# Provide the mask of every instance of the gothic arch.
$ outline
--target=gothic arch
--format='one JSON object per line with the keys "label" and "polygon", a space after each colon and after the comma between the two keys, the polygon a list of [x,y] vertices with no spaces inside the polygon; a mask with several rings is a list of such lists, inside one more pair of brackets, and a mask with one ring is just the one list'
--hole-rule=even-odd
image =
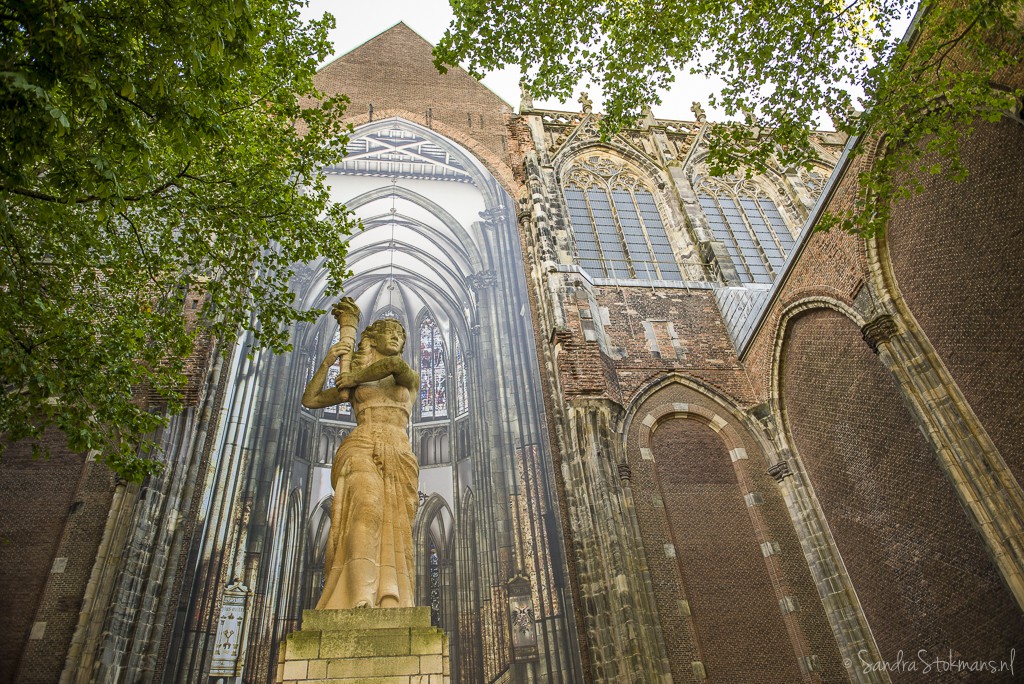
{"label": "gothic arch", "polygon": [[422,502],[415,521],[413,533],[416,552],[416,605],[430,606],[435,624],[446,625],[456,613],[455,608],[456,597],[451,579],[455,556],[454,539],[454,518],[447,502],[439,494],[435,493]]}
{"label": "gothic arch", "polygon": [[[561,561],[559,527],[543,540],[531,537],[538,521],[526,518],[509,521],[507,505],[526,500],[513,481],[491,475],[506,471],[520,454],[504,447],[524,444],[546,474],[534,495],[556,511],[551,461],[540,402],[541,377],[532,345],[536,344],[531,318],[522,314],[529,301],[514,202],[479,163],[438,135],[395,120],[377,125],[395,128],[376,137],[388,154],[363,152],[360,163],[334,169],[346,178],[328,178],[333,201],[355,206],[367,227],[363,239],[347,243],[354,274],[343,282],[345,295],[355,298],[366,323],[386,303],[410,324],[406,332],[413,343],[417,317],[428,308],[445,333],[447,365],[452,369],[451,333],[463,342],[470,382],[469,411],[455,432],[463,459],[420,470],[420,490],[443,497],[426,506],[443,508],[417,530],[439,550],[439,577],[445,590],[445,621],[451,632],[452,670],[466,681],[491,681],[524,666],[538,679],[579,671],[578,658],[564,659],[574,637],[570,594],[546,568]],[[241,465],[220,467],[207,492],[213,508],[227,520],[245,520],[233,491],[243,486],[251,489],[256,504],[278,516],[287,510],[289,492],[296,486],[315,502],[307,511],[302,537],[306,543],[300,568],[307,608],[319,599],[330,514],[330,460],[296,458],[297,450],[329,452],[348,424],[326,419],[322,413],[298,410],[286,396],[303,385],[310,367],[318,364],[337,327],[328,313],[312,324],[298,323],[293,330],[297,355],[264,354],[251,362],[236,354],[221,411],[232,419],[219,427],[214,462]],[[506,627],[500,612],[481,610],[494,601],[505,601],[507,577],[498,559],[509,538],[528,551],[520,561],[536,578],[535,591],[544,599],[537,607],[537,630],[554,649],[526,657],[509,649],[483,659],[492,634]],[[255,534],[212,534],[217,562],[228,563],[249,553],[259,587],[273,587],[279,572],[276,554],[254,553],[255,547],[281,549],[282,524],[267,530],[266,516],[248,522]],[[298,266],[291,285],[303,307],[329,308],[336,293],[324,292],[326,277],[321,263]],[[268,600],[252,608],[260,613],[249,642],[262,653],[271,647],[273,621],[280,619],[269,588]],[[469,530],[474,544],[456,551],[451,534],[462,507],[460,493],[476,486],[479,499],[457,531]],[[182,646],[197,654],[181,677],[191,682],[201,675],[204,640],[195,629],[183,632]],[[277,425],[281,439],[266,441],[266,448],[254,451],[243,446],[257,441],[267,425]],[[457,619],[463,595],[478,625]],[[392,186],[392,176],[417,177],[410,191]],[[217,596],[217,579],[203,567],[195,571]],[[449,418],[426,425],[414,417],[413,432],[455,422]],[[216,597],[196,620],[215,620]],[[392,239],[379,227],[390,219],[397,225]],[[403,216],[386,216],[393,196]],[[429,534],[432,522],[440,524],[444,532]],[[249,339],[241,337],[236,344],[242,349]],[[457,153],[465,169],[452,162]],[[469,183],[463,171],[475,175]]]}
{"label": "gothic arch", "polygon": [[[691,403],[688,408],[700,409],[694,419],[701,421],[718,419],[715,423],[736,424],[742,430],[759,442],[763,452],[770,461],[773,450],[769,442],[762,437],[759,430],[749,428],[748,419],[735,400],[719,390],[695,377],[675,373],[671,373],[653,380],[639,389],[622,412],[619,431],[624,441],[628,438],[633,421],[639,417],[641,421],[647,421],[649,414],[655,422],[662,419],[672,411],[671,406],[661,407],[655,412],[638,415],[639,411],[647,401],[664,389],[672,385],[679,385],[700,393],[712,404],[717,406],[719,410],[715,411]],[[732,427],[728,427],[732,443],[740,441],[739,433]],[[646,432],[649,436],[654,423],[649,425],[645,422]]]}
{"label": "gothic arch", "polygon": [[[670,203],[663,174],[606,146],[588,148],[594,154],[588,156],[582,153],[567,158],[557,171],[577,264],[593,277],[651,281],[679,281],[686,266],[678,253],[680,245],[688,244],[689,237],[678,217],[678,208]],[[599,228],[614,228],[614,234]]]}
{"label": "gothic arch", "polygon": [[394,196],[398,198],[405,199],[427,210],[436,217],[456,236],[460,243],[462,251],[470,260],[474,270],[480,270],[487,267],[484,256],[480,252],[468,231],[452,214],[432,200],[409,188],[398,185],[393,187],[384,186],[366,192],[346,202],[346,206],[353,210],[377,200]]}
{"label": "gothic arch", "polygon": [[668,180],[663,169],[645,155],[612,139],[606,142],[592,140],[574,141],[560,150],[551,163],[561,187],[570,168],[580,160],[590,156],[596,156],[604,158],[615,158],[627,165],[632,172],[656,190],[665,189]]}
{"label": "gothic arch", "polygon": [[[775,399],[770,400],[773,418],[781,430],[787,425],[781,385],[781,372],[783,348],[787,329],[793,319],[802,314],[817,309],[831,309],[849,318],[858,328],[862,328],[867,322],[859,311],[837,299],[819,296],[801,299],[788,305],[781,313],[774,335],[771,368],[771,385],[769,395]],[[786,438],[791,444],[791,439],[787,434]]]}
{"label": "gothic arch", "polygon": [[439,139],[447,139],[465,150],[466,157],[475,159],[484,168],[488,171],[491,175],[510,196],[514,197],[518,184],[514,179],[511,168],[497,155],[471,137],[441,121],[431,119],[429,125],[425,116],[397,108],[381,110],[371,121],[369,113],[348,119],[359,133],[378,129],[368,127],[393,124],[396,120],[404,124],[416,127],[417,131],[429,131],[436,132],[436,138],[428,138],[440,145]]}
{"label": "gothic arch", "polygon": [[[453,417],[454,413],[451,409],[451,398],[449,389],[452,366],[452,356],[451,343],[446,337],[436,315],[428,306],[424,306],[417,315],[414,321],[412,334],[413,340],[414,361],[413,366],[420,373],[420,394],[416,400],[415,408],[421,420],[429,418],[433,420],[443,419],[447,420]],[[432,357],[430,369],[424,366],[424,336],[425,328],[431,329],[430,351]],[[444,416],[437,415],[438,407],[437,386],[441,386],[444,397]],[[429,408],[424,405],[424,393],[433,397]],[[440,373],[435,373],[436,366],[433,359],[438,359],[440,363]],[[434,346],[434,342],[439,342],[441,346],[439,357]]]}
{"label": "gothic arch", "polygon": [[[763,621],[761,647],[750,651],[749,657],[782,678],[799,676],[801,659],[812,653],[807,637],[809,625],[797,610],[801,602],[809,602],[808,596],[797,597],[801,570],[779,560],[780,549],[798,550],[798,542],[768,522],[785,514],[786,502],[767,469],[779,459],[763,430],[732,401],[712,389],[674,374],[649,383],[630,403],[624,417],[627,466],[630,473],[639,534],[646,551],[655,600],[667,609],[658,616],[667,640],[691,638],[702,663],[707,663],[710,678],[743,678],[730,664],[731,647],[720,644],[724,617],[740,596],[737,582],[749,587],[746,610]],[[710,569],[694,560],[713,547],[736,562],[735,570]],[[681,612],[668,609],[669,597],[676,590],[689,608]],[[742,640],[752,636],[753,632],[736,638]]]}

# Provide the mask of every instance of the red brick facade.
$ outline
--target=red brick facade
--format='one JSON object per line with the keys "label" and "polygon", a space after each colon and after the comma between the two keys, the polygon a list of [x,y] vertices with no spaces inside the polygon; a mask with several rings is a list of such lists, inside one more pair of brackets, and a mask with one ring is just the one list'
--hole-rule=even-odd
{"label": "red brick facade", "polygon": [[[808,475],[884,658],[895,663],[900,650],[911,660],[924,651],[928,660],[954,653],[968,660],[1007,660],[1012,648],[1024,646],[1024,617],[1006,591],[979,538],[975,535],[949,482],[907,410],[889,374],[861,338],[860,332],[850,319],[831,309],[817,309],[795,318],[788,329],[782,364],[781,397],[796,449]],[[893,682],[966,681],[960,676],[893,672]]]}
{"label": "red brick facade", "polygon": [[62,447],[64,441],[57,433],[49,433],[45,439],[52,452],[47,459],[33,459],[29,444],[14,445],[4,453],[0,473],[0,636],[0,680],[42,684],[58,681],[74,629],[78,623],[81,604],[110,507],[113,477],[106,465],[86,461],[84,455],[71,453]]}
{"label": "red brick facade", "polygon": [[1018,481],[1024,483],[1024,459],[1020,446],[1024,441],[1024,422],[1021,418],[1021,389],[1024,385],[1024,356],[1021,352],[1021,329],[1024,322],[1024,225],[1021,218],[1024,196],[1024,126],[1007,118],[997,124],[981,124],[963,146],[970,179],[960,184],[944,176],[923,175],[926,192],[896,206],[887,240],[896,282],[909,309],[954,378]]}

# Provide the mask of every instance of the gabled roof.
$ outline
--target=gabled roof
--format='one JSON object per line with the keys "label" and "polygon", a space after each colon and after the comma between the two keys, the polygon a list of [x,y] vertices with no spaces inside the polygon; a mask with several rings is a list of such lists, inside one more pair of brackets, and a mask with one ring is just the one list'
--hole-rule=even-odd
{"label": "gabled roof", "polygon": [[[433,45],[402,21],[320,68],[316,77],[318,86],[329,94],[346,93],[355,101],[368,87],[376,84],[375,95],[386,92],[380,87],[388,84],[390,92],[400,97],[408,95],[411,88],[421,97],[430,93],[440,101],[457,92],[462,98],[468,96],[474,100],[494,100],[486,104],[496,108],[511,108],[502,99],[459,67],[452,67],[442,76],[433,65]],[[379,102],[379,96],[373,98],[378,106],[397,106],[401,103]]]}

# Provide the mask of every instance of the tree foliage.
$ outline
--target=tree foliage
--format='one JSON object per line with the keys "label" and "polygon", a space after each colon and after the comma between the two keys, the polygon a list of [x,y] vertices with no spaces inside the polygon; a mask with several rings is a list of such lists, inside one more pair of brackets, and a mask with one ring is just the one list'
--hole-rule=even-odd
{"label": "tree foliage", "polygon": [[[770,162],[784,167],[807,163],[813,156],[810,132],[816,113],[825,111],[846,133],[886,135],[888,155],[863,179],[861,203],[848,215],[831,219],[849,230],[869,234],[884,226],[890,200],[915,189],[893,185],[894,173],[933,151],[945,156],[955,173],[963,173],[953,152],[978,115],[991,120],[1009,111],[1022,92],[997,85],[1001,73],[1019,63],[1024,39],[1021,0],[947,0],[923,9],[924,20],[912,41],[900,42],[893,29],[913,13],[918,0],[694,0],[451,0],[456,18],[434,53],[439,67],[462,63],[475,75],[509,65],[519,66],[534,96],[567,100],[578,83],[586,78],[603,91],[606,103],[601,127],[606,134],[634,122],[648,105],[659,103],[658,91],[672,85],[675,69],[723,79],[724,84],[710,102],[753,125],[716,125],[711,136],[709,163],[714,174],[763,170]],[[855,113],[852,93],[862,90],[868,111]]]}
{"label": "tree foliage", "polygon": [[[318,169],[341,158],[346,140],[342,99],[321,99],[312,82],[317,64],[330,52],[326,34],[334,19],[302,23],[295,0],[89,0],[4,0],[0,5],[0,326],[0,442],[40,438],[47,429],[60,429],[72,450],[95,450],[117,473],[136,481],[159,468],[146,437],[180,407],[184,364],[198,334],[232,340],[240,329],[253,329],[259,342],[278,352],[287,348],[289,322],[314,319],[321,311],[296,312],[287,285],[293,263],[327,255],[333,285],[344,276],[344,236],[352,222],[344,207],[332,205]],[[156,410],[139,399],[141,388],[160,399]],[[199,295],[204,303],[193,312],[184,303]]]}

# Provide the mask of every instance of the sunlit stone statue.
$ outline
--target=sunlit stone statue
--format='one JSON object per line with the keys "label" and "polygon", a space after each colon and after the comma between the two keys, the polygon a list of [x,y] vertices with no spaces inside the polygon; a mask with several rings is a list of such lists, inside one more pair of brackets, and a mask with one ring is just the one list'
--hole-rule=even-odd
{"label": "sunlit stone statue", "polygon": [[[351,401],[357,425],[339,447],[334,458],[331,479],[335,492],[325,559],[325,584],[317,609],[386,608],[414,606],[415,573],[411,526],[418,506],[418,466],[407,433],[412,405],[419,387],[419,377],[401,358],[407,334],[398,320],[379,319],[364,330],[357,349],[353,350],[360,313],[353,299],[345,297],[331,310],[341,327],[340,341],[332,346],[303,393],[302,404],[308,408],[320,408]],[[334,387],[323,388],[330,366],[338,360],[340,369]]]}

